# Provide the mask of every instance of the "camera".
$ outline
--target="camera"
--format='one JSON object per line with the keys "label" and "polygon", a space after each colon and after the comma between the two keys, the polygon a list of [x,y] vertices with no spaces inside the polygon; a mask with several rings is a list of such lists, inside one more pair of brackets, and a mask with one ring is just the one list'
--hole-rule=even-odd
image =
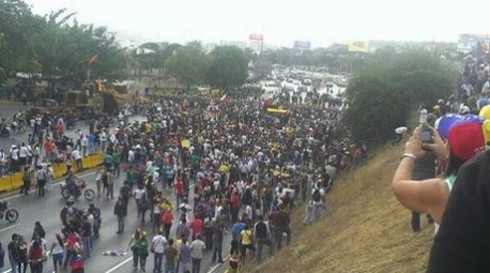
{"label": "camera", "polygon": [[432,133],[431,129],[427,126],[422,126],[421,136],[422,142],[423,143],[433,143]]}

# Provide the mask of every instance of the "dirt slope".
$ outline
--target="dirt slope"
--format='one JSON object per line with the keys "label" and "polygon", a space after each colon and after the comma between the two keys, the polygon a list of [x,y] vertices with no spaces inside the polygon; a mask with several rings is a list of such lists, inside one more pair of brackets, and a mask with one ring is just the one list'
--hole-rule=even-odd
{"label": "dirt slope", "polygon": [[[334,190],[327,198],[333,208],[330,216],[309,227],[304,227],[301,223],[304,216],[304,209],[297,209],[293,216],[293,241],[290,247],[284,249],[274,257],[267,261],[252,272],[278,272],[282,273],[291,272],[343,272],[384,272],[388,273],[401,272],[405,273],[425,271],[428,255],[432,242],[433,226],[428,225],[425,217],[421,217],[422,232],[416,234],[411,231],[410,222],[410,212],[399,205],[392,192],[390,184],[394,172],[399,162],[399,156],[402,152],[402,145],[396,148],[387,147],[381,152],[374,156],[362,167],[338,180]],[[244,270],[251,272],[251,267]]]}

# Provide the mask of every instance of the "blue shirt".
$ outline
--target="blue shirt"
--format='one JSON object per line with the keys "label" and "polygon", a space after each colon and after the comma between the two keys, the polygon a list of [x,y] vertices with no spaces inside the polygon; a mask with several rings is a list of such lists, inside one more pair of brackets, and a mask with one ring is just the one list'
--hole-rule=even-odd
{"label": "blue shirt", "polygon": [[245,228],[245,223],[241,222],[238,222],[234,224],[231,231],[233,235],[234,239],[235,238],[239,237],[241,233]]}
{"label": "blue shirt", "polygon": [[191,260],[191,250],[189,246],[187,244],[183,244],[182,246],[181,244],[179,255],[179,261],[184,264],[189,264]]}

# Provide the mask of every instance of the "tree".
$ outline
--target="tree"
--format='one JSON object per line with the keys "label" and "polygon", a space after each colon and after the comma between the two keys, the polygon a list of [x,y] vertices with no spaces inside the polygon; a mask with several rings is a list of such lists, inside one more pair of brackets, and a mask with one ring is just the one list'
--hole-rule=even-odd
{"label": "tree", "polygon": [[207,75],[208,82],[210,86],[221,89],[228,90],[234,87],[239,87],[245,83],[248,76],[248,66],[249,60],[243,50],[240,49],[234,46],[223,46],[221,47],[217,47],[211,52],[212,62]]}
{"label": "tree", "polygon": [[346,101],[348,108],[345,114],[345,120],[352,132],[354,139],[359,140],[367,140],[377,143],[381,143],[391,136],[394,128],[406,124],[411,111],[420,105],[432,105],[440,98],[445,98],[452,92],[455,82],[456,73],[452,70],[452,66],[441,59],[423,50],[417,49],[412,49],[405,52],[385,54],[379,53],[369,57],[364,66],[360,68],[350,81],[346,93]]}
{"label": "tree", "polygon": [[177,49],[173,55],[169,57],[165,65],[167,73],[177,79],[182,84],[186,85],[189,90],[191,86],[205,83],[205,78],[206,72],[210,64],[210,60],[203,50],[200,43],[193,42]]}

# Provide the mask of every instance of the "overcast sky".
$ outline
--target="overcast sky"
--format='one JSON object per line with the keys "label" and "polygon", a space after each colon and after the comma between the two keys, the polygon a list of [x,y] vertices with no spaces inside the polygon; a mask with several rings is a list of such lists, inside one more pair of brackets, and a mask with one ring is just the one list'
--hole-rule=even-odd
{"label": "overcast sky", "polygon": [[32,5],[34,13],[43,14],[66,7],[70,12],[76,12],[76,17],[80,22],[106,26],[111,30],[119,33],[126,37],[133,37],[140,41],[166,41],[183,43],[194,40],[200,40],[206,43],[218,43],[223,40],[248,42],[248,35],[252,33],[264,34],[264,43],[273,45],[290,47],[295,40],[311,41],[313,47],[325,47],[332,43],[353,40],[375,39],[409,41],[456,41],[460,33],[490,33],[490,1],[480,0],[453,1],[441,0],[302,0],[295,1],[281,0],[116,0],[25,0]]}

